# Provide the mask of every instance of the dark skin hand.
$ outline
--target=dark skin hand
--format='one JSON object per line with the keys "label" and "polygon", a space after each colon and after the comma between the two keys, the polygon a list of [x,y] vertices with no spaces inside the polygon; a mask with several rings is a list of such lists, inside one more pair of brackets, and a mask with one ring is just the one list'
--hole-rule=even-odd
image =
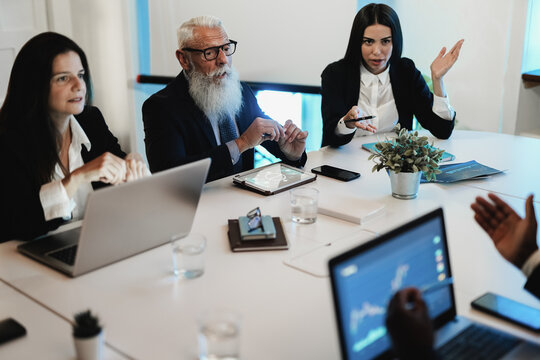
{"label": "dark skin hand", "polygon": [[521,268],[529,256],[538,249],[536,237],[537,235],[537,224],[533,202],[533,194],[527,198],[525,207],[526,211],[526,215],[523,219],[504,201],[494,194],[490,193],[488,196],[489,200],[478,196],[471,207],[475,213],[474,217],[476,221],[486,232],[491,238],[499,253],[508,261],[515,265],[516,267]]}
{"label": "dark skin hand", "polygon": [[433,328],[428,313],[426,304],[422,298],[421,292],[415,288],[407,288],[397,292],[390,301],[388,307],[386,321],[386,326],[392,340],[394,349],[401,359],[419,359],[431,357],[434,338]]}

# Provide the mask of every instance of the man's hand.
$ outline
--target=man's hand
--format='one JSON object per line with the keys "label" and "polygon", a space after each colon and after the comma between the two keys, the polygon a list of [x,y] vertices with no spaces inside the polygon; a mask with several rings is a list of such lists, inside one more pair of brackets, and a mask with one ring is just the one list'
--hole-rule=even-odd
{"label": "man's hand", "polygon": [[490,193],[487,195],[492,202],[482,197],[477,197],[475,202],[470,205],[475,213],[474,217],[477,223],[488,233],[499,253],[508,261],[520,269],[531,254],[538,249],[536,238],[537,230],[537,224],[533,202],[533,195],[529,196],[526,201],[526,214],[525,218],[521,218],[507,203],[494,194]]}
{"label": "man's hand", "polygon": [[427,307],[423,299],[419,290],[415,288],[407,288],[397,292],[390,301],[387,309],[386,326],[391,338],[395,350],[401,359],[419,359],[428,358],[432,351],[434,336],[432,325],[428,314]]}
{"label": "man's hand", "polygon": [[284,132],[284,136],[277,141],[282,152],[286,155],[289,160],[296,160],[300,158],[304,152],[305,148],[306,139],[308,135],[308,131],[303,131],[294,124],[291,120],[287,120],[283,126]]}
{"label": "man's hand", "polygon": [[285,132],[282,126],[277,122],[271,119],[266,119],[257,117],[243,134],[235,140],[240,152],[241,153],[256,146],[261,144],[263,141],[270,140],[278,141],[285,136]]}

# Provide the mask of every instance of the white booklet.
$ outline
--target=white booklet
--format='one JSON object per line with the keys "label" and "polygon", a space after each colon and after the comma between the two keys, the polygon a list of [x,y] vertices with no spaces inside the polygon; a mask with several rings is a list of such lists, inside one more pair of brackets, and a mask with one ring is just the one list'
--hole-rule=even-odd
{"label": "white booklet", "polygon": [[360,198],[352,194],[325,194],[321,193],[319,196],[318,213],[321,214],[337,218],[357,224],[361,225],[377,217],[384,215],[385,211],[385,204],[378,201]]}

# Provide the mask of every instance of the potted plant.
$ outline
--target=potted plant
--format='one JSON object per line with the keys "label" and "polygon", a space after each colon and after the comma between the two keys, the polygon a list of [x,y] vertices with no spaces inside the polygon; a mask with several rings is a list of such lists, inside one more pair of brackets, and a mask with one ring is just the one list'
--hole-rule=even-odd
{"label": "potted plant", "polygon": [[74,315],[73,333],[77,358],[80,360],[98,360],[102,358],[104,339],[104,335],[102,327],[99,323],[99,319],[88,310],[83,312],[78,313]]}
{"label": "potted plant", "polygon": [[372,172],[386,169],[390,177],[392,192],[392,196],[401,199],[411,199],[416,198],[421,177],[422,171],[428,181],[436,178],[436,174],[442,173],[438,168],[438,164],[442,157],[444,150],[433,147],[433,143],[429,145],[427,136],[418,136],[418,131],[411,132],[397,124],[393,130],[398,136],[395,138],[378,142],[375,146],[377,153],[370,155],[369,160],[374,160],[375,164],[372,169]]}

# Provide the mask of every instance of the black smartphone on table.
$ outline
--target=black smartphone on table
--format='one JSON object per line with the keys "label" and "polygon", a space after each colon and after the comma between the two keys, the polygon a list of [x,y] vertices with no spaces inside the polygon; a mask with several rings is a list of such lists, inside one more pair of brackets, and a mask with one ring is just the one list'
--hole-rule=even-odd
{"label": "black smartphone on table", "polygon": [[540,309],[529,306],[508,298],[488,292],[471,302],[471,306],[476,309],[526,328],[535,332],[540,333]]}
{"label": "black smartphone on table", "polygon": [[25,335],[27,330],[18,322],[12,318],[7,318],[9,319],[0,320],[0,344],[10,341]]}
{"label": "black smartphone on table", "polygon": [[322,175],[337,179],[343,181],[349,181],[360,177],[360,173],[347,170],[327,165],[321,165],[323,166],[316,167],[311,170],[313,173]]}

